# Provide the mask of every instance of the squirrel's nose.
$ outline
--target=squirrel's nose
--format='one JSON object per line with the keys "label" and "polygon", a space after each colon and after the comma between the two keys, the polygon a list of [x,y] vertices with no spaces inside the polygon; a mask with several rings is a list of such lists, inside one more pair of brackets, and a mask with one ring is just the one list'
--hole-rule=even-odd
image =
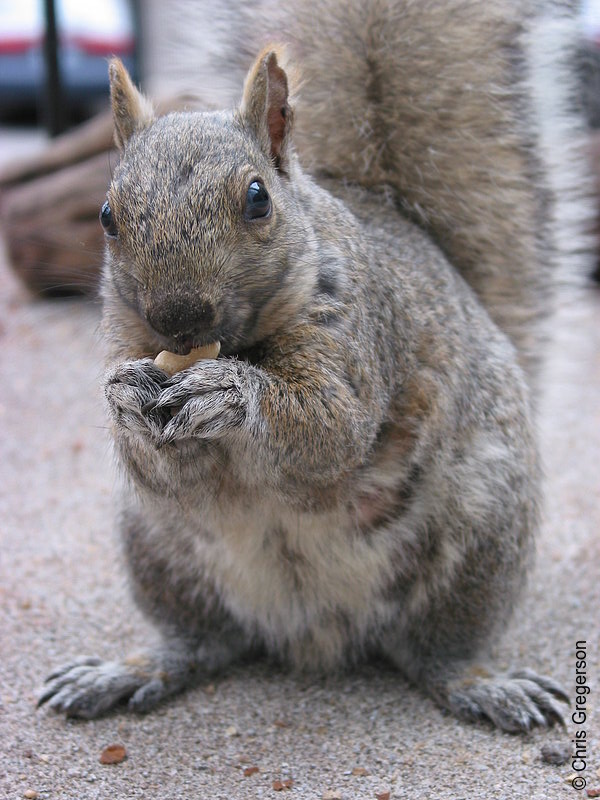
{"label": "squirrel's nose", "polygon": [[207,299],[183,293],[179,293],[173,297],[153,298],[146,306],[145,316],[148,322],[155,332],[171,341],[173,352],[184,354],[194,347],[206,343],[215,322],[215,309],[213,304]]}

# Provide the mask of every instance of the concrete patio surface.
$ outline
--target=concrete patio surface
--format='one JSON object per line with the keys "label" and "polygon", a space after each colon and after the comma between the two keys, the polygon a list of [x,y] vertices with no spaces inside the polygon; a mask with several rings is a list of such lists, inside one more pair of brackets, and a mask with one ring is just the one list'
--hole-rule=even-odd
{"label": "concrete patio surface", "polygon": [[[508,736],[483,725],[467,725],[450,718],[391,671],[374,665],[331,678],[299,678],[260,665],[238,668],[141,718],[118,712],[93,722],[72,721],[34,705],[47,672],[80,653],[117,657],[142,645],[152,632],[128,596],[113,520],[114,470],[100,389],[99,307],[91,300],[41,300],[30,297],[15,278],[2,254],[0,264],[0,798],[175,800],[181,798],[344,798],[436,798],[579,799],[600,785],[600,291],[593,286],[565,291],[556,318],[545,377],[539,424],[546,472],[546,506],[535,571],[512,624],[496,654],[497,667],[526,666],[559,679],[573,698],[566,729],[538,730],[526,736]],[[586,769],[576,774],[570,762],[558,767],[541,761],[541,747],[548,743],[567,745],[583,729],[586,733]],[[572,719],[576,694],[576,642],[586,642],[586,677],[590,690],[586,720],[576,725]],[[108,766],[98,761],[106,745],[123,744],[128,758]],[[574,774],[585,779],[587,786],[577,791],[567,779]]]}

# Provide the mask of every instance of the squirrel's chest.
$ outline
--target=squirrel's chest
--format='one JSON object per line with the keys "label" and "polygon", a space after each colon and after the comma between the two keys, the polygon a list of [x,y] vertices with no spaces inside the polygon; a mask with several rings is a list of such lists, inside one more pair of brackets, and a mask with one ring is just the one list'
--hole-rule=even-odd
{"label": "squirrel's chest", "polygon": [[272,649],[308,666],[327,665],[337,660],[352,641],[362,643],[376,621],[380,626],[391,612],[386,595],[394,570],[393,539],[384,532],[368,536],[359,532],[347,512],[300,513],[277,506],[233,509],[209,521],[211,531],[210,544],[198,542],[199,556],[204,559],[224,605],[244,627],[255,630]]}

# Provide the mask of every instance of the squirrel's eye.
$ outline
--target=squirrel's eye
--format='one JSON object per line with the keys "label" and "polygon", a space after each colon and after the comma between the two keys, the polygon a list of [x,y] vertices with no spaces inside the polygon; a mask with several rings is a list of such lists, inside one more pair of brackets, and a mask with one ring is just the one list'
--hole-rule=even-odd
{"label": "squirrel's eye", "polygon": [[248,188],[246,197],[245,216],[249,220],[268,217],[271,211],[271,201],[268,192],[262,183],[258,181],[253,181]]}
{"label": "squirrel's eye", "polygon": [[115,222],[114,222],[111,209],[108,201],[105,201],[100,212],[100,221],[102,226],[107,234],[112,237],[116,237],[118,234]]}

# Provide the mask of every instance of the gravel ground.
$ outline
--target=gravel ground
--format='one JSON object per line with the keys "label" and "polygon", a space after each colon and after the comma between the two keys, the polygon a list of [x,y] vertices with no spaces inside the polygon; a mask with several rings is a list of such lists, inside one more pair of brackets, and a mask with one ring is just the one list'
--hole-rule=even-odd
{"label": "gravel ground", "polygon": [[[34,705],[45,674],[74,655],[85,653],[115,657],[142,644],[152,633],[128,597],[113,525],[113,467],[100,392],[99,308],[88,300],[34,300],[20,287],[0,254],[0,538],[0,798],[8,798],[212,798],[378,798],[502,798],[586,798],[566,780],[574,773],[570,761],[560,767],[542,762],[541,746],[556,742],[569,749],[576,731],[586,730],[586,789],[600,789],[600,662],[598,640],[600,597],[600,490],[598,474],[600,447],[600,291],[571,292],[558,313],[546,377],[540,424],[547,475],[546,516],[539,541],[537,566],[513,624],[496,653],[497,666],[525,665],[558,678],[575,699],[576,642],[585,639],[590,700],[586,722],[520,736],[501,735],[484,724],[468,726],[449,717],[388,669],[370,666],[345,675],[321,679],[298,678],[258,665],[232,670],[214,682],[191,691],[143,718],[117,713],[93,722],[71,721]],[[107,766],[98,761],[105,746],[118,743],[126,747],[127,759]],[[290,790],[275,782],[293,781]]]}

